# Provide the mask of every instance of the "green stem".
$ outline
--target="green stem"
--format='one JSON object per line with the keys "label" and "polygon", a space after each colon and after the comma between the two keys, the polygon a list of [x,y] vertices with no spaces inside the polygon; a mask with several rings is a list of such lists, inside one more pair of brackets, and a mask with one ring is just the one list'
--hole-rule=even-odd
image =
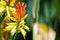
{"label": "green stem", "polygon": [[16,32],[13,38],[13,40],[15,40],[18,33],[19,32]]}
{"label": "green stem", "polygon": [[2,27],[0,22],[0,40],[2,40]]}

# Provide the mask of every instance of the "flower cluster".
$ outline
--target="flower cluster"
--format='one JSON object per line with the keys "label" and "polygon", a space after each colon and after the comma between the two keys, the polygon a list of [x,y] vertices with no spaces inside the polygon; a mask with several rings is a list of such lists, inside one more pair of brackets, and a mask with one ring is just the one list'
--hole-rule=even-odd
{"label": "flower cluster", "polygon": [[9,31],[11,34],[12,37],[16,32],[17,30],[17,32],[21,32],[24,38],[25,38],[26,34],[26,31],[24,30],[28,30],[29,32],[29,28],[25,25],[25,23],[26,25],[25,20],[27,16],[26,11],[26,4],[24,3],[17,2],[19,3],[17,3],[15,8],[15,4],[16,0],[1,0],[0,3],[0,15],[4,14],[5,13],[8,18],[8,20],[12,20],[14,22],[11,22],[7,23],[7,27],[3,30]]}

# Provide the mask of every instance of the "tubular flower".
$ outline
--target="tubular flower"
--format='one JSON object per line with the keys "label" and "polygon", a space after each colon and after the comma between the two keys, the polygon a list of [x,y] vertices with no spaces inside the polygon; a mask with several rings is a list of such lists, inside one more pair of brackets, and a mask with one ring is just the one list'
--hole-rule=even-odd
{"label": "tubular flower", "polygon": [[8,26],[5,28],[5,30],[10,31],[18,24],[16,23],[7,23]]}
{"label": "tubular flower", "polygon": [[20,30],[25,40],[26,33],[24,29],[22,28],[20,28]]}
{"label": "tubular flower", "polygon": [[24,20],[22,20],[19,25],[21,27],[29,31],[29,29],[25,24]]}
{"label": "tubular flower", "polygon": [[28,30],[29,32],[29,28],[25,25],[25,20],[24,22],[25,18],[26,20],[27,14],[25,16],[26,10],[26,4],[18,2],[16,5],[16,8],[11,7],[12,5],[13,4],[14,4],[16,0],[6,0],[7,3],[11,4],[10,8],[9,6],[6,6],[6,12],[9,20],[13,20],[12,21],[11,23],[7,23],[7,28],[6,26],[5,30],[10,32],[12,37],[16,32],[17,30],[17,32],[21,32],[25,40],[26,32],[25,30]]}
{"label": "tubular flower", "polygon": [[16,27],[17,27],[17,23],[7,23],[8,26],[5,28],[5,31],[10,31],[12,37],[14,35],[17,30]]}
{"label": "tubular flower", "polygon": [[[17,22],[13,23],[7,23],[8,26],[5,28],[5,30],[10,31],[12,37],[14,35],[16,31],[21,32],[25,40],[26,33],[25,29],[29,31],[31,31],[29,29],[25,24],[24,20],[20,21],[18,24]],[[17,26],[18,25],[20,26]]]}
{"label": "tubular flower", "polygon": [[17,19],[20,20],[23,16],[24,18],[24,16],[26,12],[26,4],[18,2],[16,5],[16,12],[13,16]]}
{"label": "tubular flower", "polygon": [[16,29],[17,26],[13,27],[13,29],[11,31],[11,36],[13,36],[17,30]]}

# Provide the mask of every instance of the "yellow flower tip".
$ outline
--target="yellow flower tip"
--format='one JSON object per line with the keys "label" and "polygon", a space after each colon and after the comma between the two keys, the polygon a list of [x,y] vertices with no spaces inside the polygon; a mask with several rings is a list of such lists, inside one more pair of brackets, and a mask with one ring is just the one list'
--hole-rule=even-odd
{"label": "yellow flower tip", "polygon": [[28,27],[26,26],[24,26],[24,29],[28,30],[29,31],[30,31]]}
{"label": "yellow flower tip", "polygon": [[16,26],[12,28],[14,29],[11,30],[11,36],[13,36],[15,34],[16,30]]}
{"label": "yellow flower tip", "polygon": [[22,20],[27,19],[25,18],[29,15],[27,14],[20,20]]}
{"label": "yellow flower tip", "polygon": [[26,40],[26,37],[23,38]]}
{"label": "yellow flower tip", "polygon": [[12,26],[13,27],[17,25],[17,23],[15,22],[11,23],[7,23],[8,26]]}
{"label": "yellow flower tip", "polygon": [[24,38],[25,38],[26,34],[25,30],[21,28],[20,29],[20,30]]}
{"label": "yellow flower tip", "polygon": [[10,3],[10,6],[14,6],[14,4]]}
{"label": "yellow flower tip", "polygon": [[4,28],[7,30],[8,31],[9,31],[13,29],[16,25],[16,23],[7,23],[8,26]]}
{"label": "yellow flower tip", "polygon": [[24,37],[24,39],[26,39],[26,35],[22,37]]}
{"label": "yellow flower tip", "polygon": [[16,13],[16,9],[11,7],[10,6],[9,11],[12,13]]}
{"label": "yellow flower tip", "polygon": [[6,6],[7,16],[10,21],[10,17],[9,8],[10,7]]}
{"label": "yellow flower tip", "polygon": [[20,23],[20,25],[25,24],[24,20],[23,19]]}
{"label": "yellow flower tip", "polygon": [[4,1],[0,1],[0,6],[6,6],[8,4]]}
{"label": "yellow flower tip", "polygon": [[11,32],[11,36],[13,36],[15,34],[16,30],[13,32]]}
{"label": "yellow flower tip", "polygon": [[14,27],[11,26],[7,26],[5,29],[8,31],[9,31]]}

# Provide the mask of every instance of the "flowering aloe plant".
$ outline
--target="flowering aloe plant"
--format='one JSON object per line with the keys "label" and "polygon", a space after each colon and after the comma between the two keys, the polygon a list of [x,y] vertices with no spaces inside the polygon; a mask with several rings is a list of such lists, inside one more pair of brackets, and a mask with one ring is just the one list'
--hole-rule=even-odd
{"label": "flowering aloe plant", "polygon": [[[25,30],[31,31],[29,29],[25,24],[26,24],[25,20],[28,15],[27,13],[26,15],[26,5],[23,1],[22,3],[18,2],[15,4],[16,0],[1,0],[0,3],[0,16],[4,14],[5,14],[5,18],[7,15],[8,21],[13,21],[11,22],[6,23],[7,25],[4,30],[5,31],[7,31],[11,33],[11,36],[13,36],[17,31],[18,33],[21,32],[25,40],[26,32]],[[16,7],[15,8],[15,6],[16,6]]]}

